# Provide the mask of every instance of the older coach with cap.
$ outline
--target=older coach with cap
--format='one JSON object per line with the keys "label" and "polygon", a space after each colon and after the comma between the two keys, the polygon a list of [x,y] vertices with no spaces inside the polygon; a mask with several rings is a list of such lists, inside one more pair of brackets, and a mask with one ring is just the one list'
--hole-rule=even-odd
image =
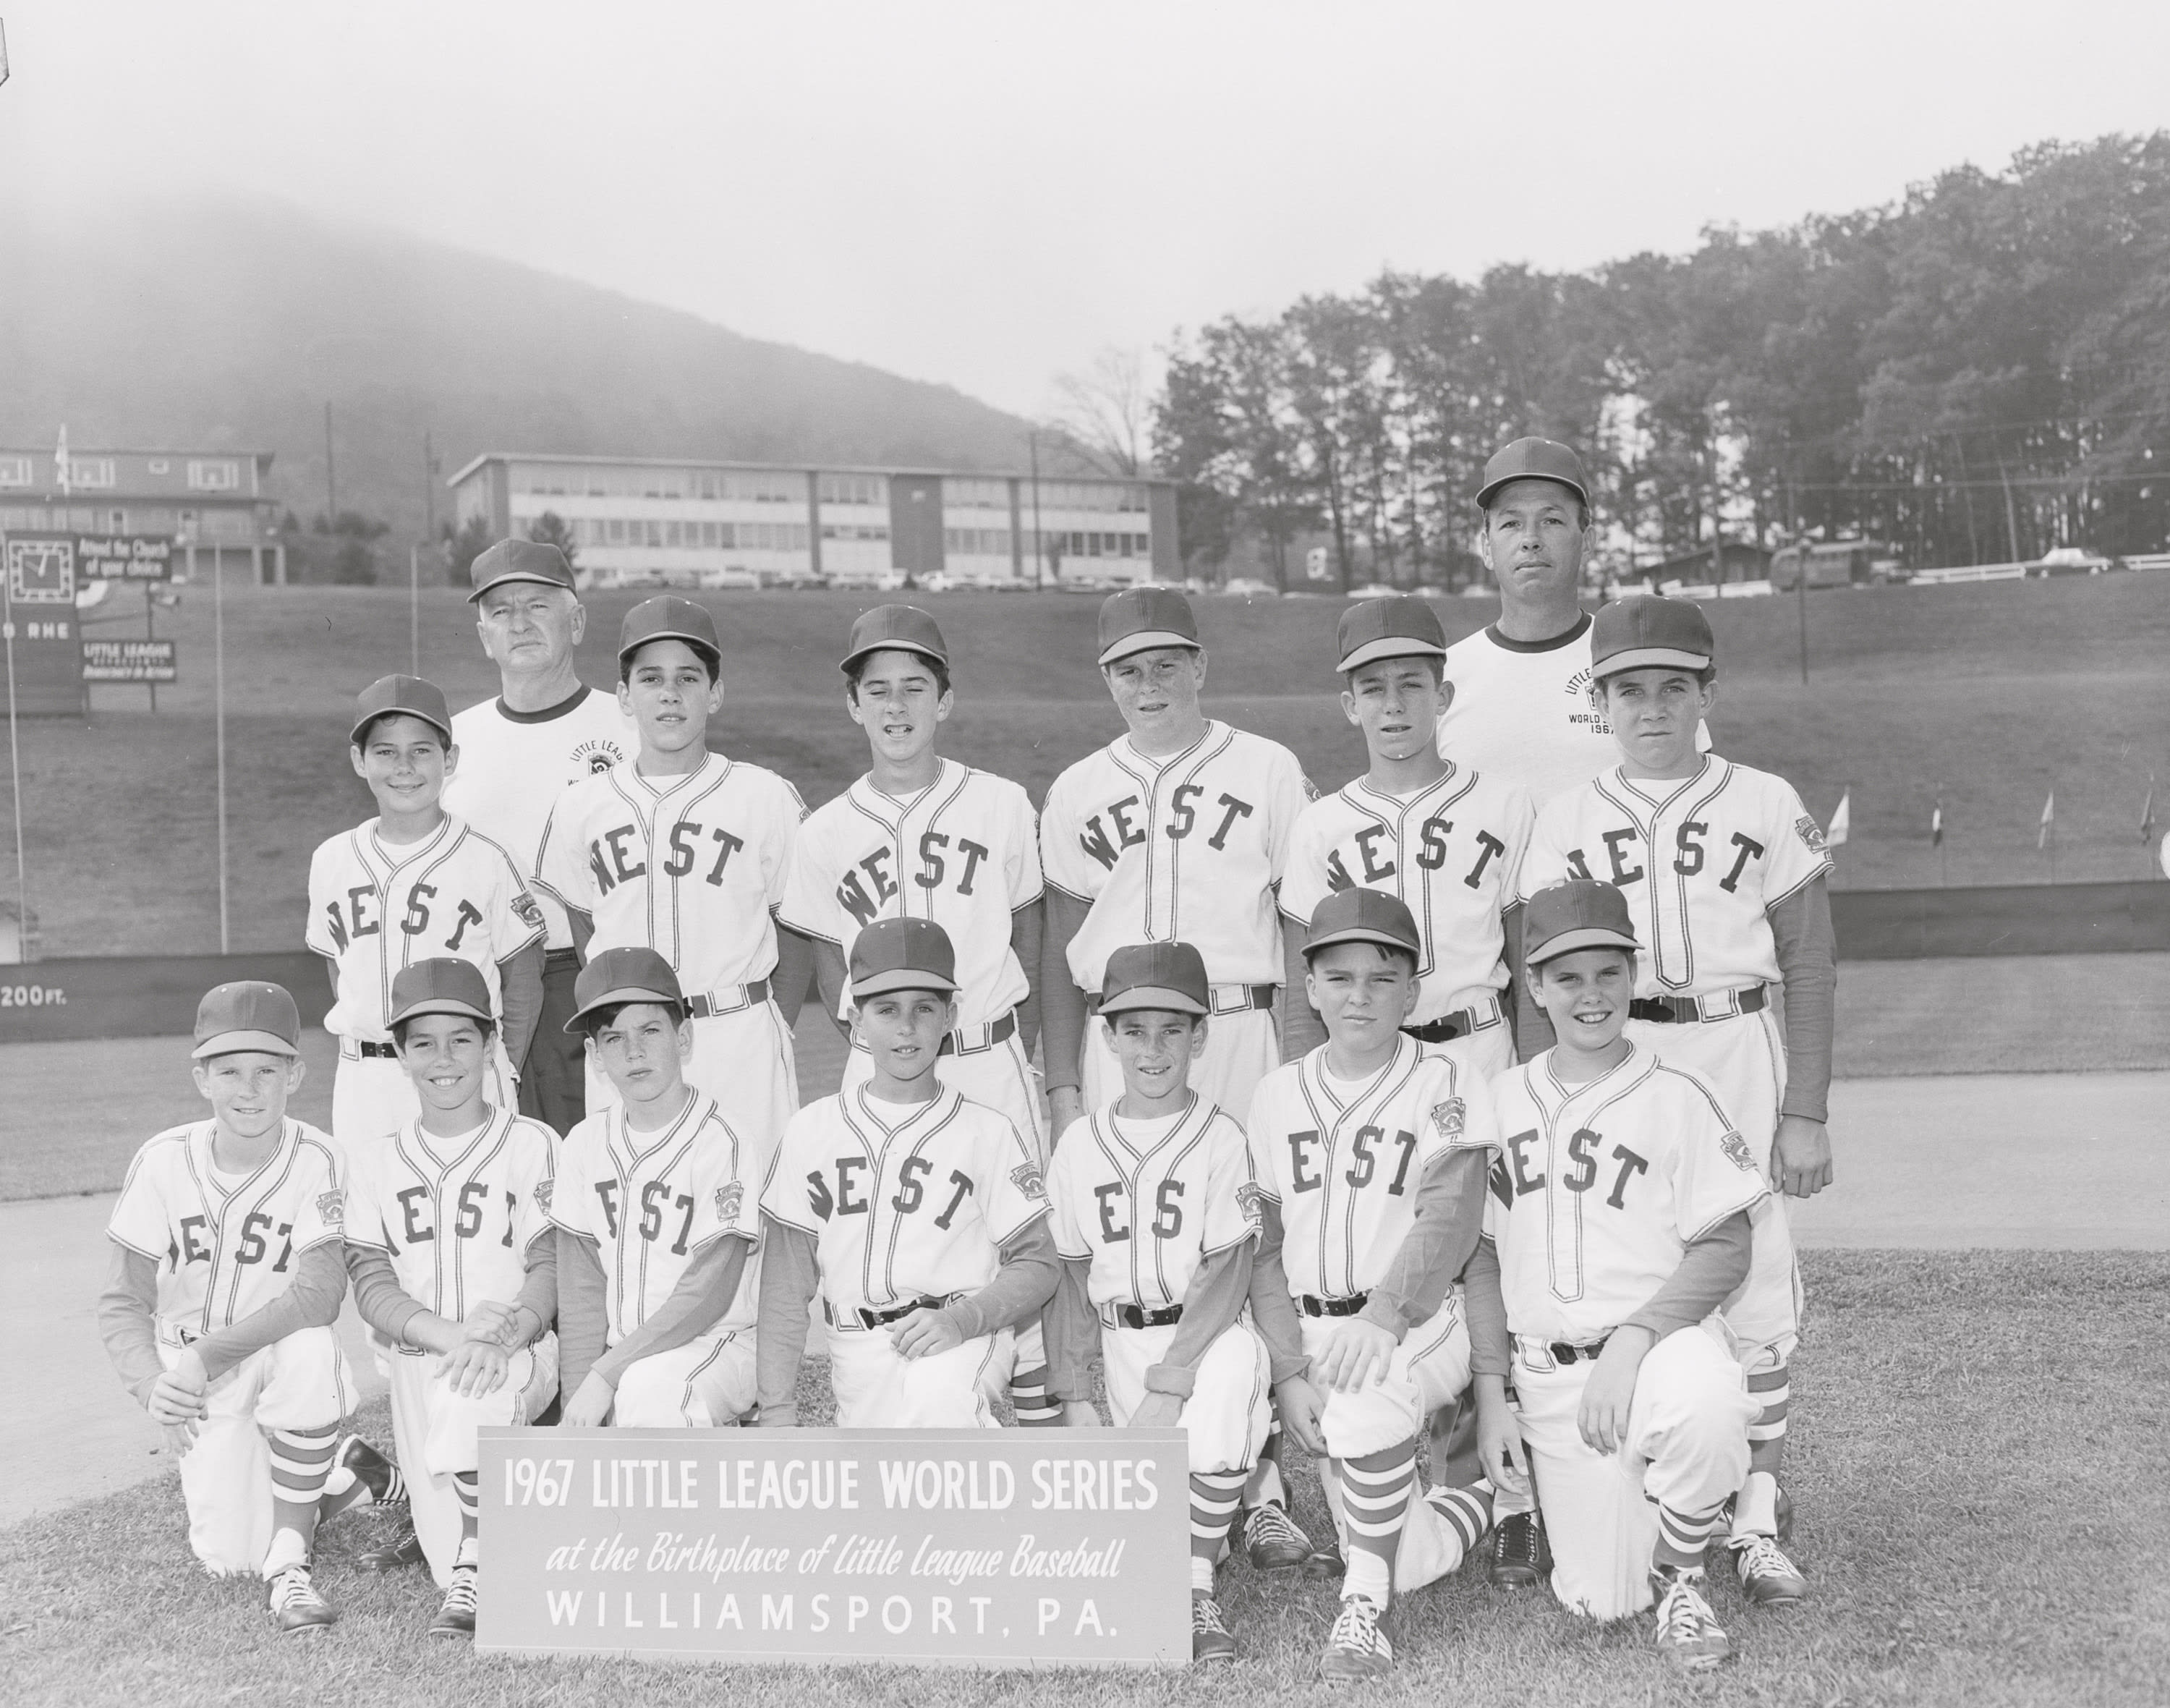
{"label": "older coach with cap", "polygon": [[[445,805],[505,849],[523,872],[532,872],[553,800],[569,784],[628,758],[638,751],[638,731],[614,694],[585,687],[575,672],[575,654],[587,623],[571,567],[557,546],[514,538],[497,543],[474,560],[471,596],[483,649],[500,673],[500,695],[455,715],[452,732],[464,762],[445,790]],[[564,1029],[572,1013],[579,960],[566,913],[554,897],[536,891],[547,927],[542,1017],[519,1071],[519,1109],[564,1134],[585,1113],[582,1043]]]}

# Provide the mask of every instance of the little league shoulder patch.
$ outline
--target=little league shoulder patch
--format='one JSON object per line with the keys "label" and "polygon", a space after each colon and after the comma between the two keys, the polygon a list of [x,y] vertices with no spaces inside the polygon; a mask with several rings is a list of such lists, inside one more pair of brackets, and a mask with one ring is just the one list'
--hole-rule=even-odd
{"label": "little league shoulder patch", "polygon": [[1043,1175],[1039,1167],[1033,1163],[1026,1163],[1012,1170],[1009,1178],[1021,1194],[1029,1199],[1044,1200],[1046,1195]]}
{"label": "little league shoulder patch", "polygon": [[1753,1157],[1743,1136],[1736,1132],[1727,1133],[1721,1141],[1721,1147],[1724,1153],[1739,1168],[1751,1174],[1756,1171]]}
{"label": "little league shoulder patch", "polygon": [[1797,822],[1795,828],[1802,841],[1812,853],[1821,854],[1827,851],[1825,835],[1811,816],[1804,815]]}
{"label": "little league shoulder patch", "polygon": [[343,1226],[344,1192],[342,1189],[334,1189],[317,1195],[316,1206],[320,1219],[329,1225]]}
{"label": "little league shoulder patch", "polygon": [[1457,1097],[1448,1099],[1432,1106],[1430,1117],[1441,1138],[1451,1139],[1460,1136],[1463,1132],[1465,1121],[1465,1105],[1463,1100]]}
{"label": "little league shoulder patch", "polygon": [[1257,1181],[1245,1181],[1237,1187],[1235,1197],[1239,1211],[1248,1222],[1257,1223],[1263,1221],[1264,1195],[1263,1189]]}
{"label": "little league shoulder patch", "polygon": [[542,929],[544,919],[538,905],[531,894],[523,891],[515,897],[512,904],[514,910],[523,924],[532,929]]}
{"label": "little league shoulder patch", "polygon": [[720,1219],[728,1224],[737,1220],[743,1202],[744,1191],[743,1183],[735,1181],[716,1189],[715,1196],[716,1207]]}
{"label": "little league shoulder patch", "polygon": [[537,1207],[547,1213],[551,1206],[554,1181],[547,1179],[538,1182],[534,1189],[533,1197]]}

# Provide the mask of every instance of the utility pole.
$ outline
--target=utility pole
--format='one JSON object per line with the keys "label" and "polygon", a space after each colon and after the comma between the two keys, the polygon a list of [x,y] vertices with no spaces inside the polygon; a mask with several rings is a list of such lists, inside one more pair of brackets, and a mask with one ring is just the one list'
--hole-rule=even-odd
{"label": "utility pole", "polygon": [[1037,430],[1029,430],[1034,543],[1035,591],[1045,591],[1045,550],[1041,521],[1040,478],[1037,450]]}
{"label": "utility pole", "polygon": [[430,433],[425,431],[423,448],[425,519],[424,542],[434,551],[437,549],[436,528],[434,509],[434,500],[438,467]]}
{"label": "utility pole", "polygon": [[326,525],[328,529],[334,528],[338,517],[333,430],[333,405],[328,399],[324,406],[324,442],[326,460],[327,502]]}

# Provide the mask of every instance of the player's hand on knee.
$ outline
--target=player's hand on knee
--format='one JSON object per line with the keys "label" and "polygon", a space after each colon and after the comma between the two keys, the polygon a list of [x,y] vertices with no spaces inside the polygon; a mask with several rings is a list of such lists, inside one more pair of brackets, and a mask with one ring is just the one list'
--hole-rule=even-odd
{"label": "player's hand on knee", "polygon": [[1832,1183],[1835,1170],[1826,1124],[1804,1116],[1787,1115],[1780,1117],[1774,1137],[1772,1167],[1773,1182],[1787,1195],[1802,1197],[1811,1197]]}
{"label": "player's hand on knee", "polygon": [[1624,1328],[1616,1331],[1595,1364],[1585,1386],[1577,1422],[1585,1443],[1602,1454],[1618,1451],[1627,1440],[1630,1411],[1641,1362],[1654,1341],[1647,1330]]}
{"label": "player's hand on knee", "polygon": [[1504,1393],[1504,1385],[1494,1381],[1501,1391],[1488,1394],[1480,1384],[1477,1401],[1478,1453],[1487,1476],[1497,1486],[1519,1495],[1526,1495],[1530,1488],[1526,1450],[1517,1419]]}
{"label": "player's hand on knee", "polygon": [[606,1379],[591,1370],[563,1411],[562,1423],[569,1427],[600,1427],[606,1422],[615,1399],[614,1388]]}
{"label": "player's hand on knee", "polygon": [[437,1371],[455,1394],[465,1398],[479,1398],[495,1391],[506,1379],[510,1358],[505,1348],[494,1340],[468,1340],[461,1343],[440,1359]]}
{"label": "player's hand on knee", "polygon": [[1063,1423],[1066,1427],[1098,1428],[1104,1427],[1096,1406],[1090,1400],[1069,1400],[1063,1403]]}
{"label": "player's hand on knee", "polygon": [[892,1346],[901,1357],[915,1360],[947,1352],[964,1344],[965,1336],[944,1310],[922,1308],[901,1321],[891,1331]]}
{"label": "player's hand on knee", "polygon": [[1338,1324],[1330,1334],[1321,1357],[1314,1361],[1312,1373],[1322,1384],[1343,1392],[1355,1391],[1366,1382],[1384,1382],[1398,1341],[1388,1330],[1360,1318],[1350,1318]]}
{"label": "player's hand on knee", "polygon": [[1276,1385],[1275,1393],[1284,1430],[1298,1445],[1314,1455],[1323,1456],[1328,1452],[1323,1430],[1323,1401],[1317,1388],[1306,1377],[1292,1377]]}
{"label": "player's hand on knee", "polygon": [[1177,1395],[1150,1391],[1129,1420],[1128,1427],[1136,1428],[1168,1428],[1179,1427],[1184,1402]]}
{"label": "player's hand on knee", "polygon": [[516,1303],[486,1300],[471,1308],[460,1324],[463,1333],[473,1341],[494,1341],[508,1347],[511,1347],[516,1332],[515,1319],[520,1309]]}

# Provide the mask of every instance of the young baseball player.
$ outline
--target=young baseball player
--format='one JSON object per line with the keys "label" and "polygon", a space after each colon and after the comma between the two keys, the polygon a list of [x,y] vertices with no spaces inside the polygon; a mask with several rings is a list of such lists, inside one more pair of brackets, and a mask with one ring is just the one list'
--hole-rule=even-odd
{"label": "young baseball player", "polygon": [[991,1404],[1011,1373],[1014,1327],[1041,1314],[1059,1273],[1041,1170],[1031,1144],[1004,1115],[965,1098],[935,1072],[941,1041],[957,1027],[955,954],[941,925],[918,918],[877,920],[857,934],[849,966],[854,1039],[869,1052],[872,1072],[865,1082],[800,1110],[788,1127],[762,1198],[764,1270],[759,1314],[760,1408],[765,1425],[796,1423],[795,1388],[816,1293],[826,1322],[837,1422],[841,1427],[994,1427]]}
{"label": "young baseball player", "polygon": [[[720,649],[710,613],[689,599],[667,596],[644,601],[626,613],[620,634],[618,699],[639,723],[640,749],[634,761],[577,783],[558,797],[541,842],[536,881],[569,910],[575,935],[590,957],[616,948],[651,948],[668,961],[687,996],[692,1040],[686,1078],[719,1104],[731,1129],[766,1158],[799,1100],[790,1027],[810,977],[810,951],[803,940],[775,926],[794,839],[805,810],[795,789],[773,771],[710,752],[704,743],[708,719],[721,709]],[[588,1110],[606,1107],[616,1095],[599,1052],[589,1052]]]}
{"label": "young baseball player", "polygon": [[[1655,1641],[1676,1666],[1693,1672],[1716,1667],[1732,1650],[1704,1598],[1704,1547],[1723,1529],[1724,1505],[1748,1473],[1748,1426],[1757,1410],[1716,1311],[1749,1272],[1751,1209],[1768,1195],[1761,1171],[1706,1080],[1656,1058],[1627,1036],[1639,947],[1625,899],[1611,885],[1578,879],[1537,891],[1527,907],[1528,980],[1559,1041],[1495,1083],[1499,1136],[1485,1233],[1467,1274],[1482,1455],[1494,1481],[1527,1497],[1532,1470],[1554,1561],[1551,1585],[1565,1606],[1595,1619],[1618,1619],[1656,1604]],[[1510,1407],[1504,1384],[1511,1363],[1519,1408]]]}
{"label": "young baseball player", "polygon": [[1415,1448],[1428,1416],[1467,1386],[1471,1347],[1455,1279],[1474,1250],[1481,1225],[1485,1145],[1497,1137],[1485,1079],[1454,1056],[1431,1052],[1400,1031],[1419,994],[1420,936],[1406,906],[1387,893],[1357,886],[1321,902],[1307,937],[1307,996],[1324,1019],[1328,1041],[1261,1083],[1248,1120],[1249,1153],[1268,1205],[1250,1298],[1259,1327],[1269,1342],[1284,1425],[1315,1454],[1346,1561],[1341,1607],[1320,1664],[1327,1680],[1353,1683],[1382,1675],[1392,1667],[1392,1649],[1380,1625],[1393,1592],[1421,1587],[1454,1569],[1489,1528],[1492,1496],[1488,1487],[1421,1490]]}
{"label": "young baseball player", "polygon": [[[455,1638],[473,1636],[478,1565],[478,1427],[528,1423],[556,1394],[555,1248],[545,1213],[555,1140],[547,1127],[489,1101],[493,1020],[481,972],[463,960],[439,958],[414,962],[394,978],[389,1025],[403,1065],[414,1080],[423,1112],[383,1143],[358,1148],[350,1154],[346,1252],[358,1314],[394,1352],[388,1362],[394,1446],[420,1543],[445,1596],[430,1634]],[[506,1316],[516,1310],[519,1322],[506,1336]]]}
{"label": "young baseball player", "polygon": [[[1595,691],[1615,734],[1621,763],[1591,783],[1554,799],[1541,811],[1524,869],[1524,892],[1569,876],[1613,882],[1627,897],[1644,945],[1628,1036],[1670,1065],[1692,1069],[1710,1083],[1763,1170],[1788,1194],[1808,1197],[1830,1183],[1832,1161],[1825,1125],[1834,1020],[1835,948],[1825,881],[1830,865],[1819,827],[1784,779],[1698,751],[1697,730],[1716,701],[1713,637],[1703,613],[1692,602],[1635,597],[1604,608],[1592,632]],[[1735,1508],[1729,1545],[1744,1589],[1756,1602],[1793,1603],[1805,1592],[1803,1579],[1778,1547],[1780,1469],[1801,1297],[1783,1199],[1772,1194],[1755,1206],[1752,1272],[1724,1313],[1761,1411],[1750,1432],[1756,1461]],[[1782,1033],[1772,1004],[1781,994],[1786,1009]]]}
{"label": "young baseball player", "polygon": [[396,675],[377,680],[359,696],[350,739],[352,766],[377,800],[377,817],[319,845],[311,862],[307,945],[328,959],[335,1000],[325,1025],[341,1042],[334,1090],[333,1129],[344,1145],[358,1146],[388,1136],[420,1113],[414,1083],[400,1063],[387,1024],[391,984],[400,971],[417,961],[452,955],[477,965],[504,1020],[493,1063],[493,1100],[513,1102],[511,1062],[521,1059],[540,1008],[544,921],[522,875],[503,849],[444,810],[440,796],[459,758],[443,693],[427,680]]}
{"label": "young baseball player", "polygon": [[1089,1402],[1091,1359],[1103,1359],[1110,1406],[1119,1426],[1184,1427],[1189,1438],[1194,1662],[1234,1659],[1237,1651],[1215,1594],[1215,1576],[1245,1484],[1268,1433],[1271,1374],[1265,1347],[1244,1320],[1260,1208],[1242,1127],[1189,1088],[1190,1065],[1206,1043],[1211,988],[1198,950],[1182,942],[1124,946],[1109,956],[1098,1015],[1124,1074],[1124,1094],[1066,1132],[1056,1150],[1048,1183],[1056,1249],[1065,1261],[1062,1283],[1047,1313],[1057,1391],[1066,1402]]}
{"label": "young baseball player", "polygon": [[545,1208],[567,1238],[559,1241],[560,1368],[564,1425],[710,1428],[740,1422],[755,1401],[754,1301],[759,1285],[756,1199],[770,1151],[741,1138],[711,1095],[685,1081],[695,1043],[687,1003],[667,961],[653,949],[624,946],[600,953],[580,972],[574,1021],[616,1095],[566,1137]]}
{"label": "young baseball player", "polygon": [[[1041,881],[1035,817],[1025,792],[1014,783],[943,758],[935,751],[938,731],[954,708],[949,651],[940,629],[927,613],[906,605],[885,605],[855,621],[843,662],[847,712],[867,733],[871,768],[844,794],[811,813],[799,829],[779,920],[811,941],[821,999],[849,1036],[848,959],[858,931],[879,918],[928,918],[942,924],[957,953],[959,1025],[941,1047],[938,1076],[968,1097],[1006,1116],[1044,1163],[1047,1149],[1040,1095],[1029,1061],[1038,1031],[1034,988],[1040,962]],[[1018,1326],[1012,1402],[1021,1425],[1060,1424],[1061,1407],[1049,1399],[1038,1321]],[[870,1076],[869,1052],[854,1047],[847,1059],[842,1084],[849,1090]]]}
{"label": "young baseball player", "polygon": [[99,1308],[101,1334],[118,1373],[179,1454],[191,1548],[214,1576],[259,1573],[269,1582],[269,1611],[282,1633],[320,1630],[338,1617],[310,1581],[318,1502],[333,1464],[339,1423],[358,1396],[334,1329],[346,1283],[341,1254],[344,1189],[339,1152],[327,1135],[285,1115],[287,1099],[302,1081],[300,1015],[290,993],[274,983],[222,984],[202,998],[195,1023],[194,1078],[212,1118],[170,1128],[146,1143],[131,1163],[108,1227],[113,1264]]}

